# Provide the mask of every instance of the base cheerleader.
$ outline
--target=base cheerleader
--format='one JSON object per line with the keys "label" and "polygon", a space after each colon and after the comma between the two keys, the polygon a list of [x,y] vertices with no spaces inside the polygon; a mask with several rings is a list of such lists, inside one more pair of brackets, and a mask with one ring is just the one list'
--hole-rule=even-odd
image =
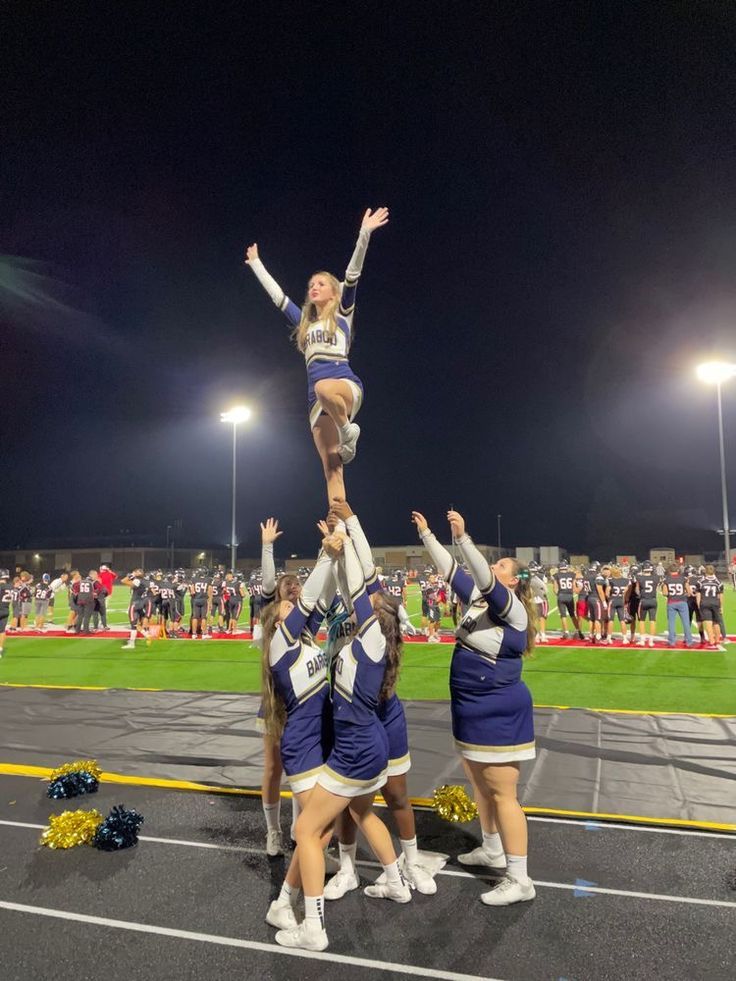
{"label": "base cheerleader", "polygon": [[512,558],[503,558],[490,567],[465,531],[464,519],[457,511],[449,511],[448,516],[453,538],[471,575],[464,572],[432,534],[422,513],[413,512],[412,518],[434,563],[468,609],[457,629],[450,674],[451,703],[453,735],[474,792],[483,834],[482,846],[458,858],[462,864],[489,867],[505,873],[499,885],[480,896],[485,905],[498,906],[534,899],[534,886],[527,872],[527,822],[517,797],[519,762],[535,757],[532,701],[530,692],[521,679],[522,656],[533,649],[536,630],[534,605],[529,588],[529,571]]}
{"label": "base cheerleader", "polygon": [[339,815],[347,808],[383,867],[384,881],[365,888],[366,895],[406,903],[411,900],[411,891],[400,870],[389,831],[373,810],[374,795],[386,783],[389,751],[387,734],[375,714],[387,672],[397,662],[401,642],[397,606],[381,591],[368,596],[361,565],[351,539],[344,538],[344,571],[358,622],[358,632],[351,644],[340,652],[336,661],[333,697],[334,746],[300,815],[297,824],[297,853],[305,903],[305,919],[298,926],[278,931],[276,941],[283,946],[322,950],[328,946],[324,915],[324,868],[323,843]]}

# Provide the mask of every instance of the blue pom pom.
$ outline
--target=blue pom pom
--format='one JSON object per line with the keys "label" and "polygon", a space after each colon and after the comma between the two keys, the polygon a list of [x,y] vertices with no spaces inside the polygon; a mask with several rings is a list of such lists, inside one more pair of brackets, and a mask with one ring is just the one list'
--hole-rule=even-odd
{"label": "blue pom pom", "polygon": [[137,844],[139,827],[144,821],[143,817],[134,810],[126,810],[121,804],[111,809],[108,816],[99,827],[92,842],[95,847],[101,850],[109,851],[123,849]]}
{"label": "blue pom pom", "polygon": [[70,773],[64,774],[51,781],[47,789],[47,797],[55,799],[68,799],[81,795],[94,793],[98,791],[99,781],[95,776],[85,771],[77,771]]}

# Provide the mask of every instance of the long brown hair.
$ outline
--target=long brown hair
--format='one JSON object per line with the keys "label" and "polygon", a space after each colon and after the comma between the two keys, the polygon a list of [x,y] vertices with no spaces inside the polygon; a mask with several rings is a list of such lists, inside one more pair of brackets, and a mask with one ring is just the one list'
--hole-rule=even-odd
{"label": "long brown hair", "polygon": [[533,599],[530,583],[531,579],[531,574],[527,566],[512,558],[515,568],[514,574],[519,580],[513,591],[524,607],[527,613],[528,621],[526,631],[526,646],[522,656],[530,656],[536,645],[536,638],[538,623],[536,604]]}
{"label": "long brown hair", "polygon": [[403,649],[403,643],[400,630],[399,611],[399,604],[398,599],[382,592],[375,594],[375,601],[374,611],[386,642],[386,666],[382,685],[378,701],[385,701],[393,695],[398,681]]}
{"label": "long brown hair", "polygon": [[275,738],[280,738],[283,732],[286,720],[286,709],[282,699],[275,689],[269,658],[270,646],[274,636],[280,616],[281,600],[277,599],[268,605],[261,614],[262,637],[261,642],[261,690],[265,733]]}
{"label": "long brown hair", "polygon": [[302,307],[300,323],[293,330],[291,336],[300,351],[304,352],[306,344],[306,336],[312,324],[318,321],[322,322],[330,339],[334,337],[337,330],[337,313],[340,302],[340,283],[334,275],[324,271],[314,272],[312,279],[316,276],[325,277],[333,287],[335,295],[325,306],[320,314],[315,305],[309,298],[308,291]]}

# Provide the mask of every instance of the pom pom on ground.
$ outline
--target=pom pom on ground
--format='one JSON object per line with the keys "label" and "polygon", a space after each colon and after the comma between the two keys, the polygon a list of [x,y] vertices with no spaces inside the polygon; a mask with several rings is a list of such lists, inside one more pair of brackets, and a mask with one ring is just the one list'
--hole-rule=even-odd
{"label": "pom pom on ground", "polygon": [[475,802],[471,800],[463,787],[458,785],[444,785],[435,789],[433,797],[433,807],[436,813],[445,820],[456,823],[467,823],[477,817],[477,808]]}
{"label": "pom pom on ground", "polygon": [[126,810],[121,804],[112,809],[106,819],[99,827],[92,843],[98,849],[108,851],[123,849],[136,845],[138,841],[138,829],[145,819],[134,810]]}
{"label": "pom pom on ground", "polygon": [[67,773],[52,780],[47,789],[47,797],[54,799],[67,799],[86,794],[97,792],[99,784],[98,778],[88,771],[80,771]]}
{"label": "pom pom on ground", "polygon": [[96,760],[78,760],[73,762],[65,764],[53,770],[49,778],[52,782],[59,778],[68,774],[83,772],[87,773],[99,781],[101,774],[101,770]]}
{"label": "pom pom on ground", "polygon": [[49,819],[49,825],[42,833],[40,844],[56,849],[66,849],[90,842],[94,837],[96,832],[102,821],[102,814],[94,809],[89,811],[82,810],[72,811],[65,811],[59,815],[52,815]]}

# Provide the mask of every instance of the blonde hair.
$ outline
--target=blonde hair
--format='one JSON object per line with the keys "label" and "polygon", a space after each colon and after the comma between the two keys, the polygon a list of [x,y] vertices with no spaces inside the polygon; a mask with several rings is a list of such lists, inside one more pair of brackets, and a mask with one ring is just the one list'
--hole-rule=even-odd
{"label": "blonde hair", "polygon": [[291,336],[300,351],[304,352],[306,345],[306,339],[309,329],[315,322],[320,321],[323,325],[330,340],[335,336],[337,329],[337,312],[339,307],[341,295],[339,282],[335,276],[325,271],[319,271],[314,273],[310,280],[317,276],[326,278],[333,288],[335,294],[333,298],[327,302],[321,314],[310,299],[307,291],[302,309],[300,322],[294,329]]}
{"label": "blonde hair", "polygon": [[286,720],[286,709],[282,699],[275,689],[269,658],[270,646],[274,636],[280,616],[281,600],[277,599],[266,607],[261,616],[262,635],[261,646],[261,688],[265,734],[278,739],[282,736]]}

